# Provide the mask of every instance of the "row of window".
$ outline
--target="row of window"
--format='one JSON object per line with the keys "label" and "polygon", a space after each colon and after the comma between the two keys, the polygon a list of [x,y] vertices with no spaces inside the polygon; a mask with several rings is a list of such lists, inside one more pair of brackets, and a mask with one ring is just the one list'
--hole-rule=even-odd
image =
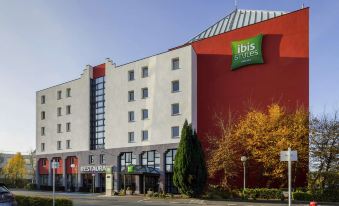
{"label": "row of window", "polygon": [[[171,127],[171,137],[174,138],[179,138],[180,136],[180,131],[179,126],[175,126]],[[142,130],[141,133],[141,141],[148,141],[149,137],[149,135],[148,130]],[[128,132],[128,142],[131,143],[135,143],[136,136],[135,138],[135,133],[133,130],[132,132]]]}
{"label": "row of window", "polygon": [[[100,164],[106,164],[106,158],[104,154],[100,154],[99,156],[99,160]],[[94,155],[89,155],[88,163],[90,164],[94,164]]]}
{"label": "row of window", "polygon": [[[62,98],[62,90],[58,90],[57,93],[57,100],[63,99]],[[66,91],[66,98],[71,97],[71,88],[67,88]],[[41,104],[45,104],[46,102],[46,97],[47,96],[43,95],[41,97]]]}
{"label": "row of window", "polygon": [[[68,122],[66,124],[66,132],[70,132],[71,130],[71,124],[72,123]],[[62,124],[57,124],[57,133],[62,133]],[[45,136],[46,132],[46,128],[45,127],[41,127],[41,136]]]}
{"label": "row of window", "polygon": [[[175,70],[180,68],[179,65],[179,58],[175,58],[173,59],[172,60],[172,67],[171,65],[172,70]],[[144,78],[148,77],[149,75],[149,70],[147,66],[141,68],[141,77]],[[128,81],[131,81],[135,80],[135,74],[134,70],[129,70],[128,73]]]}
{"label": "row of window", "polygon": [[[66,149],[71,149],[71,140],[66,140]],[[62,150],[62,141],[57,141],[57,150]],[[44,152],[46,148],[45,147],[45,143],[41,143],[41,152]]]}
{"label": "row of window", "polygon": [[[71,105],[67,105],[66,108],[66,113],[64,114],[69,115],[71,114]],[[58,107],[57,110],[57,116],[62,116],[62,107]],[[41,111],[41,120],[47,119],[46,118],[46,113],[45,111]]]}

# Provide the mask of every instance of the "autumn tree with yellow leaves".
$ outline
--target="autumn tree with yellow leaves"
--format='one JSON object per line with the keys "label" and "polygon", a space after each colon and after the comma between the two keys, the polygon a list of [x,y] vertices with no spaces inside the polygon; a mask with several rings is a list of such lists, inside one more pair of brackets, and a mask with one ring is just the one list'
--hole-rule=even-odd
{"label": "autumn tree with yellow leaves", "polygon": [[22,180],[26,174],[27,172],[25,166],[25,161],[21,153],[18,153],[11,158],[9,160],[3,169],[3,173],[5,177],[9,179],[13,185],[17,185],[18,181]]}
{"label": "autumn tree with yellow leaves", "polygon": [[[244,115],[239,117],[237,121],[226,127],[221,127],[221,133],[220,137],[208,138],[216,141],[212,149],[208,150],[208,154],[210,161],[208,165],[208,171],[210,176],[219,172],[223,174],[224,178],[229,178],[241,175],[240,160],[240,156],[245,155],[249,158],[250,164],[258,165],[262,170],[262,176],[267,178],[266,187],[274,187],[278,182],[280,187],[285,187],[287,182],[287,167],[286,162],[280,162],[280,151],[287,150],[289,146],[294,150],[298,150],[298,161],[293,163],[294,171],[294,182],[297,172],[307,172],[308,164],[308,112],[300,107],[292,112],[288,112],[281,106],[277,104],[270,104],[265,111],[261,110],[253,109]],[[224,181],[223,186],[231,187],[233,185],[227,185]]]}

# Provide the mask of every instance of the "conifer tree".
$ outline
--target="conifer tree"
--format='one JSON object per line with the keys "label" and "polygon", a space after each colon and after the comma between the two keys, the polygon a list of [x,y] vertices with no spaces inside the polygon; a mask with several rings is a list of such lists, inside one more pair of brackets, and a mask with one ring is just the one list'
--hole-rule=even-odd
{"label": "conifer tree", "polygon": [[174,175],[173,180],[175,185],[181,193],[185,194],[191,197],[197,197],[201,195],[204,189],[206,181],[207,175],[206,167],[204,158],[204,154],[199,140],[196,132],[192,128],[191,123],[190,126],[186,120],[182,129],[181,134],[181,138],[175,159],[174,170]]}

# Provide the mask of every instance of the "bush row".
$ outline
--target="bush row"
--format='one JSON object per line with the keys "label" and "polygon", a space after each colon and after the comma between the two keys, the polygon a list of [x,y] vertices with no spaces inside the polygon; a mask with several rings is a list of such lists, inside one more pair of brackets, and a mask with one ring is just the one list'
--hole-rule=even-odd
{"label": "bush row", "polygon": [[[16,195],[15,198],[19,206],[51,206],[53,201],[52,198],[44,197],[38,197],[26,196]],[[55,201],[55,206],[73,206],[73,204],[72,200],[64,198],[56,198]]]}
{"label": "bush row", "polygon": [[278,189],[259,188],[258,188],[254,188],[256,189],[245,189],[244,193],[245,197],[246,198],[250,198],[254,200],[259,199],[279,199],[284,200],[284,198],[282,190]]}
{"label": "bush row", "polygon": [[292,196],[294,200],[307,201],[313,201],[311,200],[322,202],[339,202],[339,190],[335,190],[329,190],[310,192],[294,192],[293,191]]}

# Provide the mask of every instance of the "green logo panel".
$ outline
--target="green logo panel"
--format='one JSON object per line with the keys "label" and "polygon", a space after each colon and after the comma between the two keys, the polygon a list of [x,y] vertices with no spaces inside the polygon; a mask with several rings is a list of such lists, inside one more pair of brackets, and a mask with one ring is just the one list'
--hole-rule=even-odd
{"label": "green logo panel", "polygon": [[232,49],[232,64],[231,66],[232,70],[248,65],[255,64],[260,64],[264,63],[262,55],[262,40],[263,36],[264,35],[260,34],[256,36],[248,39],[237,41],[235,41],[231,43]]}

